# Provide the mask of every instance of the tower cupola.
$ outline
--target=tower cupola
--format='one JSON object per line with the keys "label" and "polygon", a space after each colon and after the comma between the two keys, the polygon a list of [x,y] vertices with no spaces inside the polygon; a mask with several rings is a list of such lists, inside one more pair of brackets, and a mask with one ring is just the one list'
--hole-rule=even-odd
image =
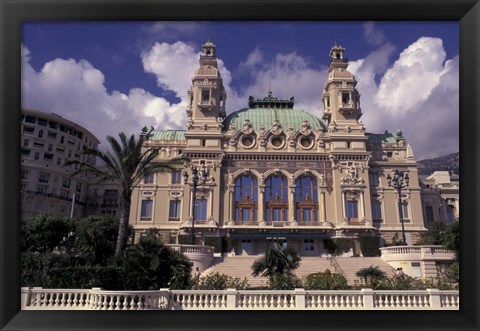
{"label": "tower cupola", "polygon": [[324,86],[322,98],[324,111],[323,119],[336,130],[343,130],[344,127],[347,131],[364,126],[359,121],[362,114],[360,107],[360,95],[356,88],[357,82],[352,74],[347,69],[348,65],[348,61],[345,57],[345,48],[336,43],[331,49],[329,54],[331,60],[329,66],[328,78]]}

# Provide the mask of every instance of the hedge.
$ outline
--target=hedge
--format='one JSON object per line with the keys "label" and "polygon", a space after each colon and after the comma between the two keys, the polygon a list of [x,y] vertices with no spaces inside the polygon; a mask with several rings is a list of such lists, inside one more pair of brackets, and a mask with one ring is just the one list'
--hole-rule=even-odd
{"label": "hedge", "polygon": [[376,236],[373,237],[363,236],[359,238],[360,240],[360,244],[362,255],[365,257],[371,257],[380,256],[380,238]]}
{"label": "hedge", "polygon": [[328,239],[324,239],[324,246],[328,253],[330,254],[339,255],[349,251],[353,248],[353,240],[350,238],[332,238]]}
{"label": "hedge", "polygon": [[233,247],[233,240],[232,238],[222,237],[205,237],[205,245],[208,246],[213,246],[214,248],[214,252],[217,253],[223,253],[230,252]]}

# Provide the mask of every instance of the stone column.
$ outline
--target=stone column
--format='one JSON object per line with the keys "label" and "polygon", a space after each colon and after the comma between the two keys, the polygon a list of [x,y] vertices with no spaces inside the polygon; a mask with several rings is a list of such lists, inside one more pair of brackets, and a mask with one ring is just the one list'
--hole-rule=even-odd
{"label": "stone column", "polygon": [[228,191],[229,193],[229,205],[228,203],[229,209],[229,217],[229,222],[234,220],[234,215],[235,204],[234,197],[234,187],[229,187]]}
{"label": "stone column", "polygon": [[264,213],[265,209],[264,202],[265,204],[265,196],[264,198],[265,192],[265,188],[263,185],[258,187],[259,194],[258,195],[258,203],[257,218],[258,222],[263,222],[265,221],[265,217]]}
{"label": "stone column", "polygon": [[208,214],[207,219],[210,217],[213,217],[214,204],[213,195],[213,187],[209,192],[209,207],[207,213]]}
{"label": "stone column", "polygon": [[291,186],[289,187],[289,191],[288,210],[288,221],[292,222],[295,218],[295,186]]}
{"label": "stone column", "polygon": [[319,191],[320,191],[320,197],[319,205],[321,206],[321,210],[319,207],[319,221],[324,222],[326,222],[327,218],[326,215],[326,189],[322,187]]}
{"label": "stone column", "polygon": [[364,192],[365,191],[361,191],[359,195],[360,195],[359,199],[360,201],[359,205],[361,217],[359,218],[361,219],[366,217],[365,209]]}

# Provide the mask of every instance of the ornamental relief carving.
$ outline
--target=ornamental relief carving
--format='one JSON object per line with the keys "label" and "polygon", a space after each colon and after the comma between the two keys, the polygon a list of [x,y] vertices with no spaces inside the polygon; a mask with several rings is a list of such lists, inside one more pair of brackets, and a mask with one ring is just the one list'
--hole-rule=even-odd
{"label": "ornamental relief carving", "polygon": [[303,121],[300,131],[303,135],[309,135],[311,132],[311,126],[307,120]]}
{"label": "ornamental relief carving", "polygon": [[244,122],[243,126],[241,131],[245,134],[251,134],[253,131],[252,125],[249,119],[246,119]]}
{"label": "ornamental relief carving", "polygon": [[278,119],[275,119],[273,124],[272,125],[270,132],[275,135],[280,135],[283,131],[279,122]]}
{"label": "ornamental relief carving", "polygon": [[363,184],[364,180],[361,178],[359,178],[358,170],[359,170],[357,167],[353,165],[343,169],[341,170],[345,170],[345,176],[341,178],[341,183],[344,184]]}

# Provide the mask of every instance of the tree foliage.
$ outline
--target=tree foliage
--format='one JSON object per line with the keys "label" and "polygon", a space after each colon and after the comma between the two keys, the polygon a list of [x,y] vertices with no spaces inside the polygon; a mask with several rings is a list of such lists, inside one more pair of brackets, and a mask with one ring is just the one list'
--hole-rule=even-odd
{"label": "tree foliage", "polygon": [[119,223],[119,219],[108,216],[90,216],[75,222],[75,244],[77,253],[83,257],[89,264],[94,265],[99,264],[104,265],[114,256],[116,245],[116,241]]}
{"label": "tree foliage", "polygon": [[76,175],[82,173],[86,173],[95,176],[99,182],[113,181],[119,184],[122,189],[122,209],[120,215],[120,219],[115,253],[117,255],[126,248],[128,236],[128,229],[131,200],[131,196],[134,188],[149,174],[175,171],[175,163],[186,160],[183,158],[178,158],[168,161],[158,161],[159,149],[147,148],[143,147],[144,138],[136,139],[135,135],[132,135],[128,138],[123,132],[119,134],[119,141],[111,136],[106,136],[112,151],[102,151],[94,149],[88,149],[82,154],[96,157],[100,160],[102,165],[97,165],[77,160],[68,160],[64,165],[77,165],[80,167],[71,174]]}
{"label": "tree foliage", "polygon": [[205,290],[224,290],[228,288],[234,288],[238,290],[246,289],[248,286],[248,282],[246,278],[242,279],[235,277],[229,276],[225,274],[221,274],[217,272],[200,278],[200,282],[196,285],[194,285],[194,289]]}
{"label": "tree foliage", "polygon": [[323,272],[317,273],[307,275],[303,280],[303,287],[307,290],[344,290],[348,289],[347,279],[343,275],[329,272],[331,271],[327,271]]}
{"label": "tree foliage", "polygon": [[370,267],[360,269],[356,272],[356,276],[362,278],[364,282],[364,284],[374,289],[378,287],[378,285],[382,283],[380,282],[387,278],[385,272],[384,272],[377,266],[368,266]]}
{"label": "tree foliage", "polygon": [[[179,277],[179,271],[187,275],[191,273],[190,261],[182,254],[174,251],[166,246],[155,236],[149,235],[141,238],[138,244],[127,248],[118,260],[118,265],[122,268],[123,280],[123,288],[126,290],[152,290],[167,287],[173,276]],[[188,277],[183,279],[188,281]]]}
{"label": "tree foliage", "polygon": [[297,252],[291,248],[287,247],[282,247],[279,243],[274,243],[273,247],[266,251],[266,253],[261,257],[255,260],[252,266],[252,275],[255,276],[259,276],[259,275],[268,277],[281,274],[290,273],[294,270],[299,267],[301,259]]}
{"label": "tree foliage", "polygon": [[421,245],[442,245],[444,248],[452,250],[456,253],[456,257],[458,260],[458,256],[460,247],[459,220],[448,224],[444,222],[434,222],[430,227],[427,232],[423,233],[420,238],[419,243]]}
{"label": "tree foliage", "polygon": [[55,248],[59,247],[64,240],[73,229],[73,223],[69,218],[46,214],[40,214],[29,219],[23,220],[21,226],[21,246],[22,252],[38,252],[42,253],[53,252]]}

